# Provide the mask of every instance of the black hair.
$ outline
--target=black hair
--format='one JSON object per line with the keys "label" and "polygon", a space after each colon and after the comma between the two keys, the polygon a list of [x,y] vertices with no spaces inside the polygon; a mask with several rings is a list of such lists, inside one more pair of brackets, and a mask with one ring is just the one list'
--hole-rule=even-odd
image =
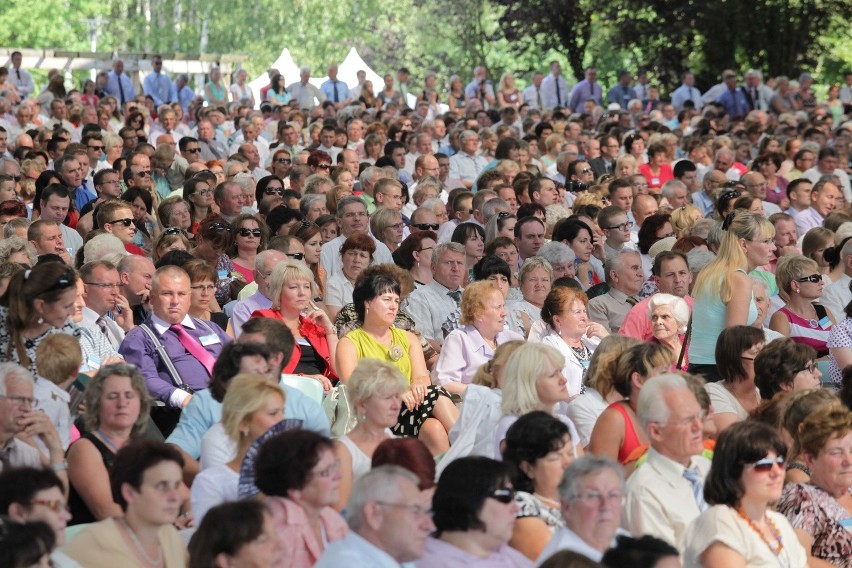
{"label": "black hair", "polygon": [[766,458],[770,451],[781,457],[786,457],[787,448],[777,429],[761,422],[747,420],[735,423],[723,431],[717,439],[713,461],[704,485],[704,496],[707,503],[734,506],[744,496],[744,489],[741,478],[745,466]]}
{"label": "black hair", "polygon": [[255,342],[236,343],[232,342],[224,345],[214,364],[209,388],[212,398],[218,402],[222,403],[231,379],[239,373],[241,362],[244,357],[259,356],[268,360],[270,353],[266,346]]}
{"label": "black hair", "polygon": [[525,462],[532,466],[537,461],[553,451],[557,451],[565,445],[564,440],[566,435],[570,436],[567,425],[550,414],[542,411],[534,411],[521,416],[510,426],[506,433],[503,455],[503,461],[514,466],[513,483],[516,490],[533,493],[533,480],[522,470],[521,465]]}
{"label": "black hair", "polygon": [[13,503],[17,503],[28,506],[38,492],[55,487],[64,493],[64,485],[54,472],[46,469],[21,467],[11,469],[0,473],[0,515],[8,514],[8,509]]}
{"label": "black hair", "polygon": [[4,516],[0,521],[0,566],[7,568],[29,568],[39,564],[42,557],[51,552],[56,544],[56,537],[53,529],[46,523],[42,521],[19,523],[12,521]]}
{"label": "black hair", "polygon": [[634,568],[654,568],[660,560],[670,557],[679,557],[679,551],[667,542],[658,538],[648,535],[637,538],[625,535],[620,535],[616,537],[617,543],[615,547],[611,548],[604,553],[601,561],[603,565],[609,568],[620,568],[627,566]]}
{"label": "black hair", "polygon": [[267,496],[276,496],[287,497],[289,491],[302,489],[307,483],[312,469],[318,464],[321,449],[333,450],[332,440],[312,431],[297,429],[283,432],[267,440],[259,450],[255,464],[255,479],[257,488]]}
{"label": "black hair", "polygon": [[511,282],[511,270],[508,264],[497,256],[491,255],[487,255],[482,258],[472,267],[474,280],[476,281],[485,280],[491,276],[497,274],[503,275],[507,280]]}
{"label": "black hair", "polygon": [[128,505],[122,493],[123,484],[127,484],[137,491],[140,489],[145,472],[160,463],[168,461],[176,463],[182,469],[185,462],[180,452],[171,445],[160,441],[142,439],[140,440],[132,440],[117,452],[110,474],[110,483],[113,500],[126,512]]}
{"label": "black hair", "polygon": [[263,534],[265,509],[263,504],[258,501],[242,500],[244,501],[226,502],[210,509],[206,514],[190,540],[188,547],[190,559],[188,568],[213,568],[216,564],[216,558],[220,553],[235,557],[244,546],[253,542]]}
{"label": "black hair", "polygon": [[377,272],[365,278],[358,279],[355,284],[352,295],[354,307],[359,321],[363,323],[365,315],[365,304],[386,292],[391,291],[398,296],[401,294],[400,284],[387,273]]}
{"label": "black hair", "polygon": [[433,519],[438,537],[444,531],[460,531],[485,530],[485,525],[479,516],[485,501],[495,490],[510,487],[510,478],[511,466],[507,463],[480,456],[470,456],[456,459],[448,465],[440,477],[432,501]]}

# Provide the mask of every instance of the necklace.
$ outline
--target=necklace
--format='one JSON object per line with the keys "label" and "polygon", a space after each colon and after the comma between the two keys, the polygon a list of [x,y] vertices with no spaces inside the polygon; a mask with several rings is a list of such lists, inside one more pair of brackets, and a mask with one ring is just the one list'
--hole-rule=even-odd
{"label": "necklace", "polygon": [[163,552],[162,547],[158,541],[157,548],[157,558],[152,560],[145,550],[144,547],[131,527],[124,517],[119,517],[120,521],[126,529],[138,552],[146,563],[155,566],[160,566],[163,562]]}
{"label": "necklace", "polygon": [[781,535],[775,524],[773,522],[768,516],[764,516],[775,543],[774,546],[770,540],[768,540],[758,526],[755,524],[753,520],[746,515],[741,506],[738,506],[736,510],[738,514],[760,537],[767,545],[775,556],[778,557],[783,548],[783,544]]}
{"label": "necklace", "polygon": [[98,428],[95,432],[98,436],[109,448],[114,453],[118,453],[119,447],[104,433]]}
{"label": "necklace", "polygon": [[533,493],[533,496],[539,500],[545,505],[550,508],[559,509],[561,508],[561,504],[557,501],[546,497],[537,493]]}

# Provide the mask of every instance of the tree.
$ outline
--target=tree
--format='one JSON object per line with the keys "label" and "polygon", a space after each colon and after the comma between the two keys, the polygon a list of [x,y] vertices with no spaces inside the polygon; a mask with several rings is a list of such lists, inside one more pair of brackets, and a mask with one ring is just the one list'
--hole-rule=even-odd
{"label": "tree", "polygon": [[505,11],[499,21],[505,37],[512,43],[511,47],[514,51],[523,53],[532,51],[540,53],[551,50],[565,53],[570,67],[578,80],[584,77],[584,58],[591,34],[592,6],[589,0],[494,0],[496,4],[504,7]]}

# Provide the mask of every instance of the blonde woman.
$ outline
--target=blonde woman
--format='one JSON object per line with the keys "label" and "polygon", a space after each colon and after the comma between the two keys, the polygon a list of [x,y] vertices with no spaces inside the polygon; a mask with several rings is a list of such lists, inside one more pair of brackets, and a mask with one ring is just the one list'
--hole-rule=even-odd
{"label": "blonde woman", "polygon": [[227,437],[228,442],[236,448],[235,456],[231,461],[204,469],[194,480],[191,489],[191,498],[194,521],[197,526],[208,510],[221,503],[238,500],[239,473],[243,461],[251,445],[270,428],[282,420],[285,402],[285,393],[281,387],[269,381],[268,377],[261,375],[237,375],[229,383],[222,405],[221,425]]}
{"label": "blonde woman", "polygon": [[738,325],[749,325],[758,317],[758,311],[753,299],[752,286],[747,274],[757,267],[768,263],[775,248],[773,240],[775,229],[771,222],[764,218],[745,211],[738,212],[728,218],[723,227],[724,234],[716,258],[699,273],[693,288],[694,305],[693,310],[693,321],[701,321],[700,325],[693,325],[689,342],[688,354],[690,363],[689,372],[702,375],[711,383],[719,380],[715,356],[716,341],[723,329]]}
{"label": "blonde woman", "polygon": [[695,222],[703,217],[699,208],[691,204],[687,204],[672,210],[671,214],[671,221],[672,227],[679,238],[688,236],[688,232]]}
{"label": "blonde woman", "polygon": [[394,437],[390,429],[396,424],[402,404],[402,396],[408,389],[408,383],[396,367],[386,362],[374,359],[361,359],[349,378],[347,385],[351,409],[357,415],[357,425],[349,432],[334,441],[334,450],[340,465],[341,479],[340,500],[335,508],[342,510],[348,501],[354,480],[370,470],[373,453],[382,442]]}

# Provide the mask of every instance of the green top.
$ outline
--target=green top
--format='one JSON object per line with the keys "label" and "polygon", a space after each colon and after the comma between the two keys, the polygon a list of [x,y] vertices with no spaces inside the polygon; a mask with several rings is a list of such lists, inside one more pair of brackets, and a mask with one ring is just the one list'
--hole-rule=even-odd
{"label": "green top", "polygon": [[[358,328],[347,333],[345,337],[349,338],[356,347],[359,359],[364,358],[377,359],[389,363],[397,368],[410,384],[412,369],[409,351],[409,342],[406,331],[398,328],[391,328],[392,338],[392,346],[388,347],[378,341],[362,329]],[[397,346],[401,351],[401,355],[395,360],[391,353],[392,349],[398,351]]]}

